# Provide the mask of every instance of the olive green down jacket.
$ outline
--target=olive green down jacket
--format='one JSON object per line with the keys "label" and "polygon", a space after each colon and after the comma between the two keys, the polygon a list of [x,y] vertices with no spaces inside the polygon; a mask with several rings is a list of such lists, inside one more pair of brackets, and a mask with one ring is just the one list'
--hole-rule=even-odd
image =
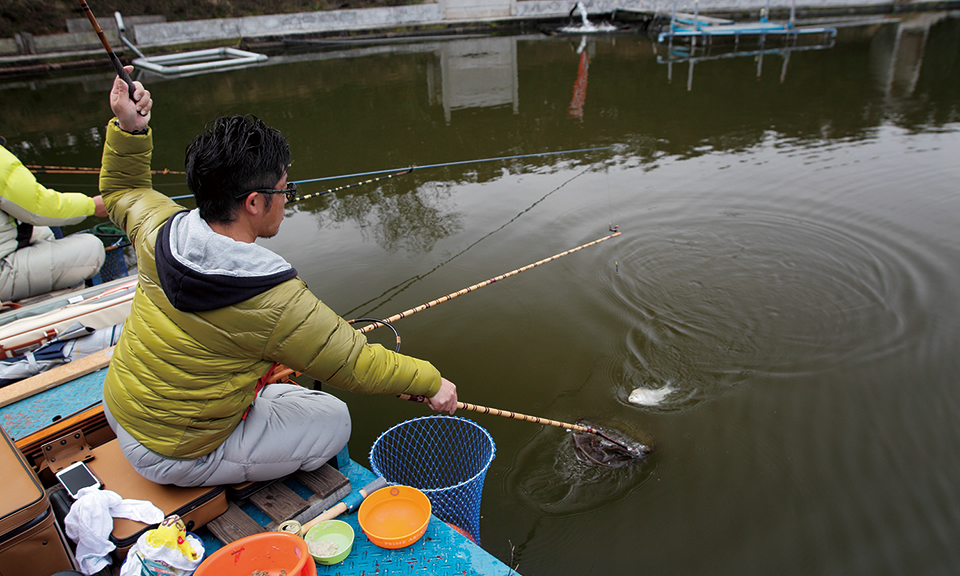
{"label": "olive green down jacket", "polygon": [[299,277],[291,278],[237,304],[200,312],[184,312],[174,307],[161,287],[158,275],[155,248],[158,234],[167,220],[185,208],[152,189],[150,170],[153,134],[133,135],[120,131],[112,120],[108,125],[100,178],[101,192],[112,221],[125,230],[138,256],[139,279],[131,310],[104,382],[104,401],[119,424],[145,447],[169,458],[195,459],[209,453],[230,435],[253,400],[256,382],[275,361],[337,388],[360,393],[436,395],[441,383],[440,373],[429,363],[374,345],[315,297]]}

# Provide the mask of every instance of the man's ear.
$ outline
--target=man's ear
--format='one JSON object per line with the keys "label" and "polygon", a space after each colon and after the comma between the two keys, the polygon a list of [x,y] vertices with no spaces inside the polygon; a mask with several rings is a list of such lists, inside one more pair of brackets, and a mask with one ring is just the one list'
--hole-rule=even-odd
{"label": "man's ear", "polygon": [[264,209],[264,196],[257,192],[253,192],[246,196],[241,208],[251,215],[255,216],[260,214]]}

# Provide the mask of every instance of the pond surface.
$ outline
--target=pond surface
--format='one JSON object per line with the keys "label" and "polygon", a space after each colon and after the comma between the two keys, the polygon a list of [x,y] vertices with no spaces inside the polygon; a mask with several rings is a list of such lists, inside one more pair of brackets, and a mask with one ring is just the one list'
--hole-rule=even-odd
{"label": "pond surface", "polygon": [[[278,236],[262,243],[291,261],[318,296],[345,317],[384,317],[602,237],[615,225],[622,234],[396,322],[404,352],[431,360],[459,387],[460,400],[568,422],[583,418],[656,443],[657,451],[641,465],[611,470],[587,466],[576,459],[568,431],[461,410],[493,435],[498,451],[485,485],[481,522],[483,547],[527,576],[565,574],[838,574],[951,574],[960,567],[960,313],[960,17],[926,13],[888,24],[841,29],[835,42],[803,41],[804,50],[733,56],[730,47],[714,47],[694,64],[643,36],[627,34],[503,37],[277,54],[263,67],[173,79],[143,76],[154,95],[155,168],[182,169],[183,149],[206,121],[223,114],[253,113],[284,132],[292,145],[294,181],[422,166],[407,174],[292,204]],[[26,163],[98,167],[110,75],[103,73],[0,83],[1,129]],[[396,423],[429,413],[423,405],[343,393],[356,420],[350,453],[363,464],[376,436]],[[96,192],[95,178],[48,174],[40,180],[55,189]],[[172,196],[188,194],[180,175],[157,175],[154,185]],[[371,178],[360,176],[301,184],[301,195]],[[394,336],[381,328],[370,338],[392,347]]]}

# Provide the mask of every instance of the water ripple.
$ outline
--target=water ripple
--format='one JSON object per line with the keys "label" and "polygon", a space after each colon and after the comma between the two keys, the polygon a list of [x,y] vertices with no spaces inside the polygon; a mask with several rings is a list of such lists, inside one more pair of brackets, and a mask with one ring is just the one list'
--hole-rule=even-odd
{"label": "water ripple", "polygon": [[665,211],[620,245],[619,271],[609,305],[628,321],[619,397],[624,403],[636,388],[655,396],[669,387],[671,392],[652,405],[661,410],[675,410],[715,396],[752,375],[787,376],[819,373],[885,356],[904,346],[923,318],[912,312],[921,307],[934,270],[943,269],[943,264],[927,262],[930,256],[919,252],[887,226],[857,214],[838,214],[836,206],[824,207],[771,198],[771,202],[737,205],[700,196],[696,211],[677,208]]}

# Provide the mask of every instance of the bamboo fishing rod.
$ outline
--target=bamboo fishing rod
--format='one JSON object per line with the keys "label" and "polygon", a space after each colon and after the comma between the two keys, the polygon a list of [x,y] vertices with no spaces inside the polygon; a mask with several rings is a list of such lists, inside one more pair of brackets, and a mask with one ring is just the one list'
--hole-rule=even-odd
{"label": "bamboo fishing rod", "polygon": [[[23,165],[33,173],[38,174],[88,174],[99,175],[101,168],[97,167],[77,167],[57,166],[35,165]],[[172,170],[165,168],[160,170],[151,170],[150,174],[157,175],[177,174],[182,175],[186,172]]]}
{"label": "bamboo fishing rod", "polygon": [[[612,226],[612,234],[546,258],[465,288],[399,313],[381,321],[388,324],[426,309],[489,285],[496,282],[538,266],[620,235],[621,233]],[[370,331],[377,327],[381,323],[372,323],[357,330],[362,333]]]}
{"label": "bamboo fishing rod", "polygon": [[[599,147],[535,153],[457,161],[415,166],[417,170],[432,168],[448,167],[461,165],[502,161],[571,154],[588,152],[612,150],[618,148],[614,146]],[[367,172],[299,180],[292,181],[293,183],[300,184],[324,181],[376,175],[392,172],[396,172],[401,169],[396,168]]]}
{"label": "bamboo fishing rod", "polygon": [[[287,181],[290,183],[298,185],[317,182],[392,173],[390,175],[372,179],[357,183],[306,195],[295,199],[296,201],[314,197],[352,187],[375,182],[379,180],[409,173],[415,169],[420,170],[431,168],[449,167],[469,164],[511,160],[589,152],[611,150],[616,148],[616,146],[599,147],[527,154],[451,162],[416,166],[412,166],[406,169],[390,169],[315,178]],[[189,194],[170,198],[176,200],[190,198],[195,195]]]}
{"label": "bamboo fishing rod", "polygon": [[[631,447],[611,437],[599,429],[530,415],[458,401],[457,410],[465,410],[529,422],[557,427],[580,432],[595,434],[623,448],[633,455],[640,451]],[[414,396],[406,394],[399,394],[399,399],[423,403],[427,401],[425,396]]]}
{"label": "bamboo fishing rod", "polygon": [[[528,415],[511,411],[458,401],[457,404],[457,409],[483,413],[508,418],[522,420],[534,423],[548,425],[571,430],[583,432],[597,432],[597,430],[589,427],[535,416]],[[427,399],[425,396],[419,396],[404,394],[399,394],[398,399],[422,403],[426,403]]]}
{"label": "bamboo fishing rod", "polygon": [[408,174],[414,170],[414,166],[412,166],[404,170],[384,176],[379,177],[366,180],[325,190],[320,192],[312,193],[302,196],[297,196],[294,200],[295,202],[308,199],[335,192],[388,179],[398,176]]}
{"label": "bamboo fishing rod", "polygon": [[136,102],[134,95],[135,90],[133,82],[117,55],[114,52],[90,8],[85,0],[79,0],[82,9],[91,23],[103,46],[107,52],[116,70],[118,76],[127,84],[129,97],[132,101]]}
{"label": "bamboo fishing rod", "polygon": [[[404,170],[387,175],[333,188],[318,192],[312,193],[302,196],[297,196],[292,202],[296,202],[312,198],[346,189],[368,184],[402,175],[407,174],[413,171],[414,167],[412,166]],[[172,200],[184,199],[194,197],[193,194],[171,197]],[[301,181],[291,181],[292,184],[299,184]]]}
{"label": "bamboo fishing rod", "polygon": [[[356,330],[361,333],[366,333],[381,325],[388,325],[397,320],[434,306],[483,287],[543,264],[620,235],[615,225],[610,228],[613,233],[609,235],[530,264],[460,290],[397,314],[383,320],[378,319],[367,325]],[[276,370],[270,377],[270,382],[275,382],[283,378],[296,374],[294,370],[287,367],[283,367]]]}

